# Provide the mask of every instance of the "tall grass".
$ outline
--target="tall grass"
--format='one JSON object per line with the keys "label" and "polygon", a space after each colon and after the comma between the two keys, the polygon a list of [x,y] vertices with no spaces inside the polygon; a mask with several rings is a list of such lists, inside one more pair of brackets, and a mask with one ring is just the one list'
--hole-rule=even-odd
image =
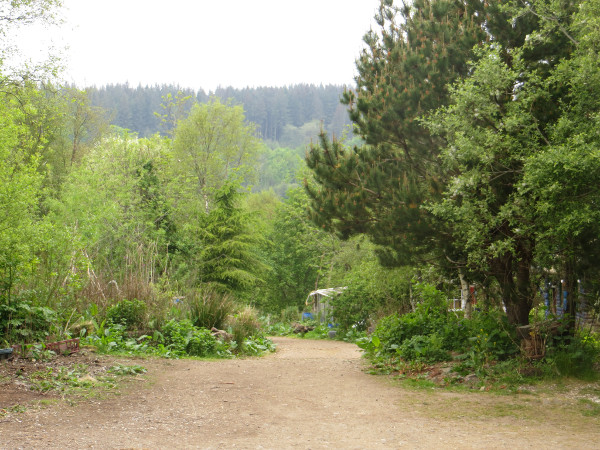
{"label": "tall grass", "polygon": [[227,320],[227,324],[231,331],[234,340],[238,345],[241,348],[245,339],[256,334],[260,331],[261,327],[257,312],[254,308],[247,306],[234,314],[229,316]]}
{"label": "tall grass", "polygon": [[226,319],[229,315],[233,313],[235,309],[235,303],[233,298],[227,294],[218,293],[212,290],[196,291],[188,300],[189,316],[194,326],[198,327],[223,329],[225,325]]}

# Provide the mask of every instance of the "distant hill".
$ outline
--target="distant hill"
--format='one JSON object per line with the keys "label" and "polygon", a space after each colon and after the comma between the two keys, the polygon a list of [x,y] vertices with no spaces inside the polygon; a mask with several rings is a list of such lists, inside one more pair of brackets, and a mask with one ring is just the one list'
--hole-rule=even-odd
{"label": "distant hill", "polygon": [[197,92],[174,85],[139,86],[133,87],[126,84],[117,84],[100,87],[93,87],[85,89],[93,105],[102,107],[112,113],[112,124],[137,132],[142,138],[164,130],[160,119],[154,112],[163,113],[163,98],[169,94],[174,97],[179,91],[201,103],[207,101],[212,94],[224,101],[230,99],[236,104],[243,104],[248,120],[257,124],[262,140],[273,141],[282,146],[297,147],[314,140],[322,125],[328,132],[339,136],[349,128],[350,121],[345,106],[338,102],[345,87],[334,85],[319,86],[305,84],[286,87],[264,87],[239,89],[233,88],[219,88],[208,94],[202,90]]}

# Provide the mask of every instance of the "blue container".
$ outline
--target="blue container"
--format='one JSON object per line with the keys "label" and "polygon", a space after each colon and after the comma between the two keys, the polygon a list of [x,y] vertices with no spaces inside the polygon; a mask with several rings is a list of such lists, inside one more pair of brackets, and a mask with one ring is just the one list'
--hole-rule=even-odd
{"label": "blue container", "polygon": [[313,314],[309,312],[305,312],[303,313],[302,314],[302,320],[309,320],[313,319]]}

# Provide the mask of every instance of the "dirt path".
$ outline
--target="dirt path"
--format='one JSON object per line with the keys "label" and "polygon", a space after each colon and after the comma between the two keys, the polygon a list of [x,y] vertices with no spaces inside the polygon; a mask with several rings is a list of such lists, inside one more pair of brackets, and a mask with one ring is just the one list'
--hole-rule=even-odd
{"label": "dirt path", "polygon": [[208,362],[187,360],[179,361],[154,360],[143,363],[149,370],[150,382],[134,384],[129,393],[105,400],[85,402],[77,406],[57,405],[12,416],[0,424],[0,448],[277,448],[466,448],[598,448],[600,444],[600,423],[597,418],[588,418],[569,412],[551,396],[498,396],[477,393],[463,394],[406,390],[381,377],[368,376],[361,369],[363,363],[355,346],[339,342],[276,338],[278,353],[260,359],[234,360]]}

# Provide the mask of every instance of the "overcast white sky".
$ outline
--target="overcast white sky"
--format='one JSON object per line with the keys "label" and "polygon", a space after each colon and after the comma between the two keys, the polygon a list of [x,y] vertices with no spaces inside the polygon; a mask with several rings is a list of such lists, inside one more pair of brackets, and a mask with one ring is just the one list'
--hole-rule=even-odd
{"label": "overcast white sky", "polygon": [[214,90],[218,86],[281,86],[300,83],[347,84],[353,83],[356,59],[362,46],[362,37],[371,25],[380,0],[64,0],[66,21],[59,33],[44,31],[29,32],[27,45],[35,47],[48,43],[50,37],[57,47],[67,44],[65,79],[81,87],[109,83],[152,84],[173,83],[196,89]]}

